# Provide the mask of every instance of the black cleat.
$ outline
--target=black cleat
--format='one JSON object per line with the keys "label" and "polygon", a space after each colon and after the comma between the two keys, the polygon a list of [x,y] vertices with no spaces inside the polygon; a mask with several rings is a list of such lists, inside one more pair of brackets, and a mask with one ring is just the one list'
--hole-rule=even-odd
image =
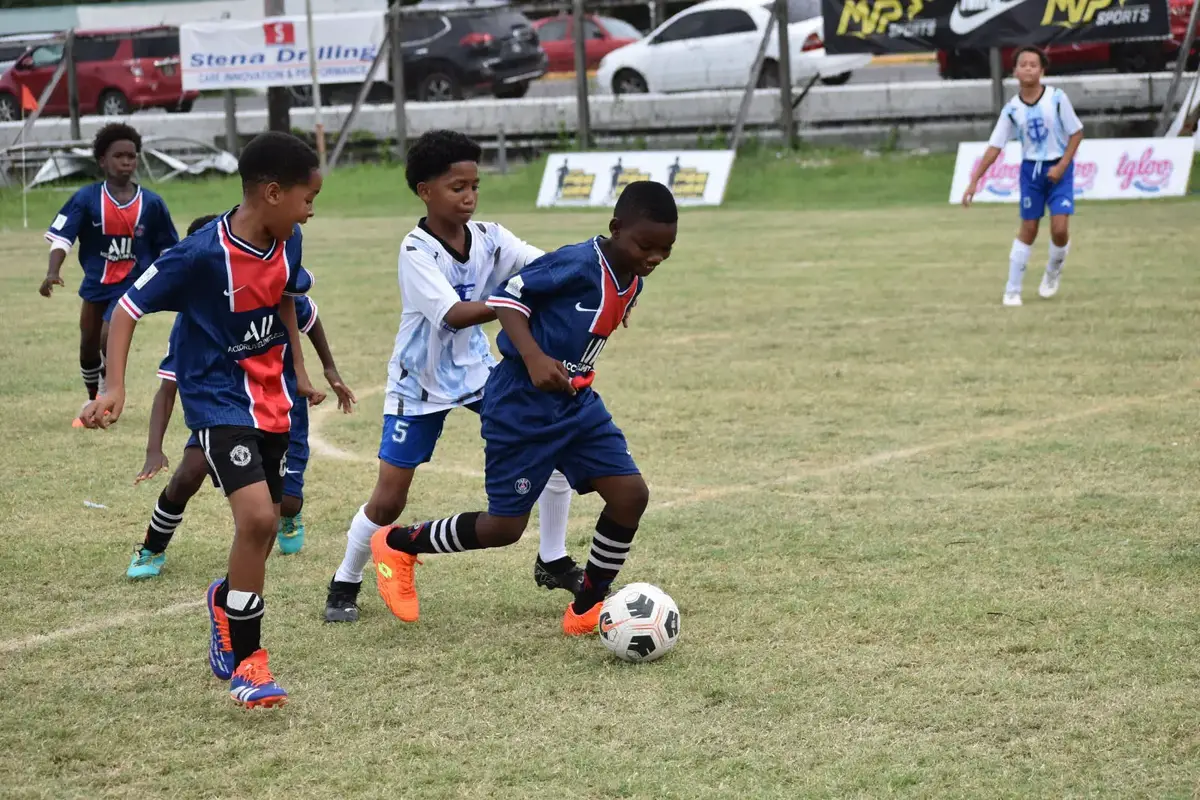
{"label": "black cleat", "polygon": [[573,594],[577,594],[582,589],[584,577],[584,571],[568,556],[546,563],[539,557],[535,560],[534,571],[534,576],[536,584],[549,590],[560,589],[569,591]]}
{"label": "black cleat", "polygon": [[357,604],[357,598],[362,585],[361,583],[340,582],[335,579],[329,583],[326,605],[324,613],[324,621],[328,623],[335,622],[356,622],[359,617],[359,608]]}

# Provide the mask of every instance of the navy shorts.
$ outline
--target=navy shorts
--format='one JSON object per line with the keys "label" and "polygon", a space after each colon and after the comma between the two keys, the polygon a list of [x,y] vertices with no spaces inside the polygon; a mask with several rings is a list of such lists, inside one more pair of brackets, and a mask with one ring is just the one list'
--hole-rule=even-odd
{"label": "navy shorts", "polygon": [[1020,218],[1027,221],[1039,220],[1045,215],[1047,207],[1051,216],[1073,215],[1075,207],[1074,180],[1074,161],[1069,165],[1058,183],[1051,182],[1048,175],[1050,169],[1056,165],[1058,161],[1026,161],[1022,162],[1020,177]]}
{"label": "navy shorts", "polygon": [[[414,469],[421,464],[430,461],[443,428],[445,419],[452,408],[443,411],[420,415],[405,415],[385,414],[378,459],[398,468]],[[477,402],[463,407],[478,414],[481,403]]]}

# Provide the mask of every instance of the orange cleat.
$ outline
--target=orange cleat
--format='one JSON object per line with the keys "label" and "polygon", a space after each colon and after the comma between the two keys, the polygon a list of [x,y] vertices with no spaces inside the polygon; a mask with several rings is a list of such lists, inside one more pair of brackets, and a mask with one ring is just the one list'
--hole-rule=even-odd
{"label": "orange cleat", "polygon": [[266,650],[259,649],[240,663],[232,676],[230,686],[230,693],[234,702],[248,709],[259,708],[270,708],[284,705],[287,700],[287,692],[277,683],[268,666],[268,655]]}
{"label": "orange cleat", "polygon": [[598,629],[602,602],[597,602],[592,608],[582,614],[574,613],[573,603],[568,605],[563,618],[563,631],[566,636],[582,636],[594,633]]}
{"label": "orange cleat", "polygon": [[387,536],[395,525],[378,529],[371,539],[372,556],[375,566],[377,587],[380,595],[387,606],[398,619],[407,622],[416,622],[419,617],[419,602],[414,583],[414,566],[422,563],[416,556],[392,549],[387,543]]}

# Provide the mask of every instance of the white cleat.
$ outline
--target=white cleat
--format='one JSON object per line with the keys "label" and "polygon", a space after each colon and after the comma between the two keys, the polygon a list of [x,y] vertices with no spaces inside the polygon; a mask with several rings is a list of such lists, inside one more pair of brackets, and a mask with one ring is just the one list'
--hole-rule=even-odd
{"label": "white cleat", "polygon": [[1047,270],[1042,279],[1039,289],[1039,293],[1040,297],[1048,299],[1054,296],[1058,292],[1061,275],[1061,270],[1053,272]]}
{"label": "white cleat", "polygon": [[1014,307],[1018,307],[1022,305],[1021,295],[1019,293],[1009,292],[1004,295],[1003,302],[1003,306]]}

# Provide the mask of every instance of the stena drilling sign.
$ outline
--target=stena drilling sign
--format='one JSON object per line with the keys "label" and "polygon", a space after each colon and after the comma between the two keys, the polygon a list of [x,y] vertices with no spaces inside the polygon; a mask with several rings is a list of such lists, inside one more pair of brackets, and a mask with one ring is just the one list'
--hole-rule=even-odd
{"label": "stena drilling sign", "polygon": [[[254,21],[226,20],[220,22],[184,24],[180,29],[180,39],[183,86],[185,90],[204,90],[234,88],[265,88],[275,86],[306,85],[311,84],[307,23],[303,16],[270,18]],[[319,83],[362,83],[384,39],[386,21],[381,13],[360,13],[313,16]]]}

